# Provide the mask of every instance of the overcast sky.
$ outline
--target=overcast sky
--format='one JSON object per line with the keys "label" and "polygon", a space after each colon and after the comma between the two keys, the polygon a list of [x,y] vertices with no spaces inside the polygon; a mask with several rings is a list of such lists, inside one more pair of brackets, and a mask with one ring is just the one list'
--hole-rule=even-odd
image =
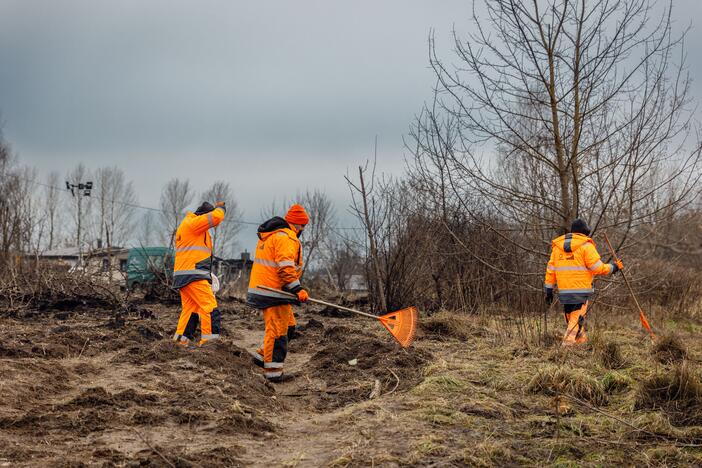
{"label": "overcast sky", "polygon": [[[0,0],[0,107],[4,135],[24,164],[36,166],[44,177],[51,169],[64,173],[81,160],[93,168],[103,165],[120,165],[134,182],[142,205],[156,206],[163,183],[174,177],[188,178],[201,191],[216,178],[231,182],[248,220],[259,221],[261,208],[309,187],[326,190],[343,213],[349,197],[342,175],[372,155],[374,136],[378,134],[380,168],[399,173],[403,166],[403,135],[424,101],[430,98],[433,76],[428,67],[427,38],[432,27],[446,50],[452,28],[466,30],[472,2],[463,0],[248,1],[112,0],[55,1]],[[702,0],[676,0],[676,27],[683,29],[702,14]],[[695,23],[688,39],[688,59],[693,77],[702,76],[702,61],[695,48],[702,36]],[[695,80],[693,94],[698,99],[702,94],[700,84]]]}

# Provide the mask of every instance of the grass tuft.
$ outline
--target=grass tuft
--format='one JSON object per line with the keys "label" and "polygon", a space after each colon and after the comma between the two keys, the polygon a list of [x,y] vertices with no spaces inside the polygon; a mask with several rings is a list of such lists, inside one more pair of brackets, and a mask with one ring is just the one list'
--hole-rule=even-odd
{"label": "grass tuft", "polygon": [[669,370],[657,372],[647,379],[641,382],[636,395],[636,408],[653,409],[662,409],[670,418],[672,424],[685,426],[702,425],[702,383],[699,375],[692,370],[686,363]]}
{"label": "grass tuft", "polygon": [[612,341],[608,341],[596,346],[596,355],[599,362],[605,369],[621,369],[626,367],[626,362],[622,355],[619,344]]}
{"label": "grass tuft", "polygon": [[677,363],[683,360],[687,357],[687,350],[679,337],[675,335],[666,335],[659,338],[656,342],[653,349],[653,355],[660,363],[667,364]]}
{"label": "grass tuft", "polygon": [[424,319],[420,323],[420,328],[429,336],[435,338],[454,338],[463,341],[467,341],[471,336],[480,336],[480,331],[475,329],[468,317],[454,312],[445,311],[441,311],[429,317]]}
{"label": "grass tuft", "polygon": [[548,366],[539,369],[529,383],[527,389],[533,393],[540,393],[552,396],[556,395],[557,393],[570,395],[577,398],[591,403],[595,405],[603,405],[607,403],[608,399],[603,386],[598,380],[578,369],[574,369],[562,368],[554,366]]}

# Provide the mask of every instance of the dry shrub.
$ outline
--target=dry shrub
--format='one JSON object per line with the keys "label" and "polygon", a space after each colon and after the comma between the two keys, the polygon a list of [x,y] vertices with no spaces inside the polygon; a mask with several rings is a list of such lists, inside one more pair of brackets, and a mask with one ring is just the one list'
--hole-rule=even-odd
{"label": "dry shrub", "polygon": [[612,341],[608,341],[596,346],[596,355],[598,360],[602,366],[608,369],[620,369],[626,367],[626,362],[623,357],[618,343]]}
{"label": "dry shrub", "polygon": [[581,370],[564,368],[553,366],[548,366],[538,370],[527,386],[527,390],[533,393],[540,393],[552,396],[559,394],[566,394],[582,400],[584,400],[596,405],[602,405],[606,404],[608,400],[603,385],[596,379],[586,374]]}
{"label": "dry shrub", "polygon": [[439,339],[448,338],[455,338],[463,341],[467,340],[472,336],[481,335],[470,322],[468,317],[454,312],[445,311],[441,311],[429,317],[424,319],[420,323],[421,330],[430,337]]}
{"label": "dry shrub", "polygon": [[636,407],[646,409],[661,409],[669,416],[673,424],[687,426],[702,425],[702,383],[699,375],[685,363],[670,370],[655,373],[649,378],[641,382],[636,395]]}
{"label": "dry shrub", "polygon": [[683,360],[687,357],[687,351],[680,338],[674,335],[666,335],[659,338],[656,342],[653,349],[653,354],[656,360],[664,364],[670,364],[677,363]]}

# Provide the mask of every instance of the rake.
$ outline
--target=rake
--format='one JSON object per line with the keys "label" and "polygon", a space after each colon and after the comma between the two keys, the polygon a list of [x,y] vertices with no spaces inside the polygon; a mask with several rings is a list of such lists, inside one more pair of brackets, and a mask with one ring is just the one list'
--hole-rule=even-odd
{"label": "rake", "polygon": [[[642,308],[639,303],[631,286],[626,275],[625,276],[624,270],[621,270],[621,274],[627,286],[637,308],[638,308],[640,321],[643,327],[647,330],[650,335],[652,341],[656,340],[656,335],[653,331],[648,321]],[[612,246],[606,233],[603,233],[605,241],[615,261],[619,259],[618,258],[614,249]]]}
{"label": "rake", "polygon": [[[416,329],[418,321],[418,310],[414,307],[410,307],[393,312],[380,316],[374,315],[357,310],[309,297],[308,301],[318,304],[332,307],[366,317],[379,320],[383,326],[387,329],[396,341],[404,348],[409,347],[413,341],[416,333]],[[291,293],[266,286],[258,285],[257,288],[277,293],[297,300],[297,296]]]}

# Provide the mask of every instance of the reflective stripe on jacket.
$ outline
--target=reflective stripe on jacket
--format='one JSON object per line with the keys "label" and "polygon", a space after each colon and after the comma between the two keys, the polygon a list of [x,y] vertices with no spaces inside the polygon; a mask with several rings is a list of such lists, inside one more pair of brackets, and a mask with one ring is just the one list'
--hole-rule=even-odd
{"label": "reflective stripe on jacket", "polygon": [[189,212],[181,223],[176,232],[175,242],[176,252],[173,277],[173,287],[179,289],[194,281],[203,279],[211,281],[211,258],[213,254],[211,237],[208,230],[220,224],[225,216],[225,207],[218,207],[211,212],[200,215]]}
{"label": "reflective stripe on jacket", "polygon": [[592,239],[582,234],[574,233],[558,237],[552,241],[552,249],[550,259],[547,265],[544,284],[545,289],[552,289],[558,287],[559,299],[562,304],[578,304],[585,303],[594,292],[593,280],[596,275],[609,275],[613,270],[613,265],[603,263]]}
{"label": "reflective stripe on jacket", "polygon": [[281,294],[257,288],[258,285],[290,291],[294,291],[300,288],[300,277],[302,270],[302,251],[301,244],[294,230],[281,218],[277,217],[267,221],[259,227],[258,235],[259,239],[251,272],[247,299],[247,303],[256,308],[263,309],[280,305],[297,303],[297,299],[292,299]]}

